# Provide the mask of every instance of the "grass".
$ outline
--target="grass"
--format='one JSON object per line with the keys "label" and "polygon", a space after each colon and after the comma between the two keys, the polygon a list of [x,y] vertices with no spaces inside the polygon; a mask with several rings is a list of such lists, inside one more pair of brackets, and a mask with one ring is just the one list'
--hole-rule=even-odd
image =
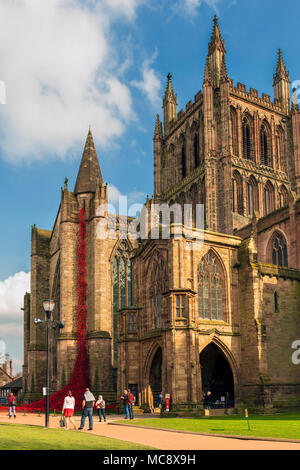
{"label": "grass", "polygon": [[133,422],[123,421],[117,421],[120,423],[150,427],[204,433],[245,436],[294,439],[300,439],[300,413],[285,413],[273,415],[249,415],[250,431],[248,429],[246,418],[240,415],[236,415],[213,417],[187,418],[161,418],[137,419]]}
{"label": "grass", "polygon": [[58,429],[45,429],[38,426],[34,426],[14,424],[0,424],[0,450],[137,450],[152,449],[149,447],[124,441],[97,436],[70,430]]}

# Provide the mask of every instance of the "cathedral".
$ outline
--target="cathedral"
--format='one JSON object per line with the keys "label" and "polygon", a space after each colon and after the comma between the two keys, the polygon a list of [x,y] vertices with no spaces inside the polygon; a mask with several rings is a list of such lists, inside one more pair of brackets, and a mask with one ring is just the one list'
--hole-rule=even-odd
{"label": "cathedral", "polygon": [[[191,227],[194,237],[176,237],[176,227],[181,224],[171,219],[170,237],[119,237],[123,218],[117,215],[117,236],[100,239],[96,230],[105,215],[97,209],[107,203],[107,187],[103,179],[91,131],[88,133],[74,190],[68,188],[67,179],[61,191],[61,201],[52,231],[31,227],[31,292],[24,297],[24,400],[40,399],[45,384],[46,330],[34,324],[34,319],[42,310],[42,300],[52,297],[56,302],[53,318],[64,322],[64,329],[51,331],[51,391],[60,390],[66,385],[73,371],[76,351],[77,261],[77,238],[80,209],[85,208],[87,233],[87,336],[90,386],[95,394],[101,393],[109,404],[118,402],[123,389],[129,387],[134,390],[138,405],[146,411],[154,405],[160,392],[171,397],[173,413],[202,413],[203,395],[210,391],[215,400],[226,395],[234,409],[269,410],[300,407],[300,366],[293,362],[293,342],[300,338],[300,112],[290,89],[290,78],[280,49],[273,79],[274,98],[239,83],[235,86],[227,71],[225,43],[215,16],[205,65],[203,86],[186,105],[185,110],[177,110],[177,96],[169,73],[163,100],[163,123],[157,114],[153,139],[154,159],[154,193],[144,204],[149,210],[153,204],[204,206],[204,231],[199,229],[192,218]],[[196,250],[197,237],[204,240]]]}

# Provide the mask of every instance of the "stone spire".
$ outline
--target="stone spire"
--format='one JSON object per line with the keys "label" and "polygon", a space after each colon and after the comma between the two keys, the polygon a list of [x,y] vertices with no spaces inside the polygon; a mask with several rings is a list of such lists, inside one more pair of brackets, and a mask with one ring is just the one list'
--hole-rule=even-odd
{"label": "stone spire", "polygon": [[90,127],[86,140],[85,145],[77,178],[74,190],[74,194],[95,192],[97,183],[103,184],[103,180],[93,139],[91,128]]}
{"label": "stone spire", "polygon": [[220,83],[221,73],[221,69],[225,67],[226,69],[226,62],[223,66],[223,62],[225,62],[225,54],[226,52],[225,47],[225,43],[221,35],[217,16],[215,15],[213,20],[214,24],[209,45],[208,46],[208,53],[205,74],[204,80],[208,80],[207,79],[208,72],[210,72],[211,81],[214,88],[219,87]]}
{"label": "stone spire", "polygon": [[288,80],[289,80],[289,74],[286,69],[286,67],[284,63],[282,51],[281,49],[278,49],[278,57],[277,61],[276,72],[273,77],[274,79],[273,85],[274,84],[275,86],[277,82],[283,79]]}
{"label": "stone spire", "polygon": [[168,125],[173,119],[176,120],[177,116],[177,97],[175,94],[173,89],[172,78],[170,72],[167,76],[167,84],[165,93],[163,101],[164,119],[164,126],[165,132],[168,126]]}
{"label": "stone spire", "polygon": [[278,51],[278,57],[277,61],[276,72],[273,76],[274,98],[278,100],[281,104],[282,110],[284,113],[288,114],[290,110],[290,81],[289,74],[286,69],[283,58],[282,51],[280,48]]}

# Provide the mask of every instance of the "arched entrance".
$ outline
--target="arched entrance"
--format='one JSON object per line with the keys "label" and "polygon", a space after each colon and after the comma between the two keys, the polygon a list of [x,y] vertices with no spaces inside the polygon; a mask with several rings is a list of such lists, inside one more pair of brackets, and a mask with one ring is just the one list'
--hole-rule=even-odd
{"label": "arched entrance", "polygon": [[234,385],[233,374],[229,363],[221,349],[215,343],[211,343],[203,349],[200,355],[200,359],[202,382],[202,390],[205,394],[210,390],[214,402],[221,399],[221,396],[227,396],[227,404],[233,406],[234,406]]}
{"label": "arched entrance", "polygon": [[153,397],[153,404],[155,408],[155,404],[156,405],[159,393],[162,391],[162,350],[159,346],[153,358],[150,370],[149,378],[149,382],[151,389]]}

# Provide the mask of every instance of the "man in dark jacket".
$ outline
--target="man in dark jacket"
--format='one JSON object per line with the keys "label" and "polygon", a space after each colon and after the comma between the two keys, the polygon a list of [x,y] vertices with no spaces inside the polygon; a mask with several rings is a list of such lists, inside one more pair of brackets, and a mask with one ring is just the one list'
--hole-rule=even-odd
{"label": "man in dark jacket", "polygon": [[84,428],[85,421],[87,416],[88,416],[89,420],[89,429],[87,430],[93,430],[93,409],[95,402],[95,398],[93,394],[91,393],[89,388],[86,388],[86,390],[83,398],[82,407],[82,414],[80,427],[78,429],[80,430]]}

